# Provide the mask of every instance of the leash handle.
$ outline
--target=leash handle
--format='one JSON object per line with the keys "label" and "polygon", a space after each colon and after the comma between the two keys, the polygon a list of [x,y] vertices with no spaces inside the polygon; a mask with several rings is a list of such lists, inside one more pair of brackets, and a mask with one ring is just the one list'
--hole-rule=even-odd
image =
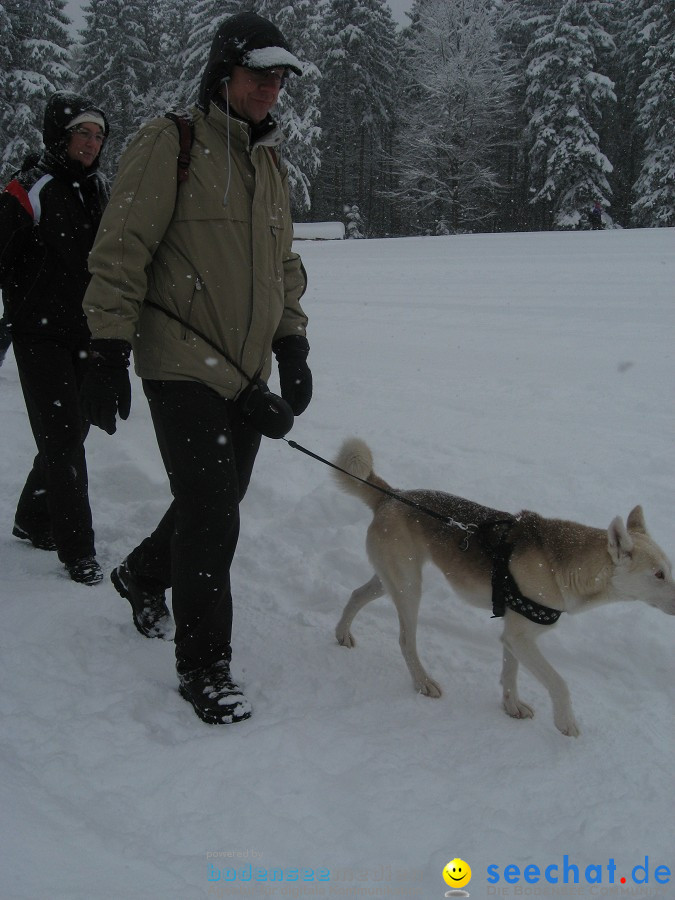
{"label": "leash handle", "polygon": [[402,496],[372,483],[344,469],[332,462],[316,454],[294,441],[284,438],[283,439],[289,446],[322,463],[378,491],[435,519],[440,521],[444,524],[466,532],[466,537],[461,546],[463,550],[468,549],[468,539],[479,527],[474,523],[467,524],[459,522],[451,517],[444,516]]}

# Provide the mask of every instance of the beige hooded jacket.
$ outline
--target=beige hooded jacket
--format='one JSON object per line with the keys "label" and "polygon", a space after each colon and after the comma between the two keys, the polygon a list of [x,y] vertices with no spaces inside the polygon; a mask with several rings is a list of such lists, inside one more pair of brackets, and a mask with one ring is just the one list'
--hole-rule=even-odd
{"label": "beige hooded jacket", "polygon": [[[286,171],[280,170],[271,148],[283,139],[276,127],[250,148],[250,126],[211,104],[208,116],[193,107],[194,135],[188,179],[177,188],[178,129],[173,121],[160,117],[143,126],[122,156],[118,174],[89,259],[92,277],[83,305],[93,339],[124,339],[132,344],[136,373],[143,378],[159,380],[197,380],[230,399],[246,386],[246,381],[229,362],[190,329],[191,325],[237,363],[250,376],[270,377],[272,341],[294,334],[305,336],[306,317],[299,302],[307,283],[300,257],[292,251],[292,229]],[[147,303],[146,299],[170,311],[184,326]]]}

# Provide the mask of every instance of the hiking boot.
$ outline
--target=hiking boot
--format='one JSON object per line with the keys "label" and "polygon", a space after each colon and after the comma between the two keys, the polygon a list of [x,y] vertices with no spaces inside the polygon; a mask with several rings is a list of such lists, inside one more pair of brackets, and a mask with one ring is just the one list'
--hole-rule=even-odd
{"label": "hiking boot", "polygon": [[92,556],[83,558],[69,564],[65,564],[71,579],[76,582],[90,586],[98,585],[103,579],[103,573],[96,559]]}
{"label": "hiking boot", "polygon": [[149,638],[159,638],[172,641],[174,633],[174,625],[165,601],[165,594],[163,590],[153,591],[145,590],[131,572],[125,559],[119,566],[112,571],[110,576],[113,586],[122,597],[128,600],[131,606],[134,625],[141,634]]}
{"label": "hiking boot", "polygon": [[239,687],[232,681],[229,664],[225,659],[210,666],[179,676],[179,693],[191,703],[196,714],[207,724],[233,724],[247,719],[251,716],[252,708]]}
{"label": "hiking boot", "polygon": [[23,540],[28,540],[35,548],[47,551],[54,551],[57,549],[51,532],[47,530],[41,531],[29,532],[22,528],[15,522],[12,532],[12,535]]}

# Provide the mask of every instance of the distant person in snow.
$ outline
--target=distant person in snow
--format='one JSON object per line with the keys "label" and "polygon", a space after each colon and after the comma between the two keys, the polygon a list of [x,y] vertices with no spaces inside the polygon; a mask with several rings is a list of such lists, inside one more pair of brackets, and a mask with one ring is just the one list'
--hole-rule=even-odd
{"label": "distant person in snow", "polygon": [[[289,74],[302,74],[302,67],[275,24],[248,11],[227,19],[215,35],[195,106],[191,109],[192,139],[186,183],[178,182],[179,130],[175,121],[163,116],[143,126],[121,158],[118,176],[90,260],[92,280],[84,302],[98,362],[84,383],[85,406],[93,423],[112,434],[117,417],[127,418],[129,390],[128,363],[132,347],[174,499],[158,526],[110,575],[116,590],[130,602],[135,627],[146,637],[170,638],[172,628],[164,592],[171,587],[179,690],[201,719],[212,724],[229,724],[249,718],[252,707],[230,675],[232,614],[230,570],[239,534],[239,506],[248,485],[262,433],[280,438],[309,404],[312,393],[305,315],[299,303],[307,282],[299,256],[293,252],[287,172],[277,154],[282,135],[270,113]],[[282,398],[270,393],[262,380],[270,376],[272,352],[277,358]]]}
{"label": "distant person in snow", "polygon": [[74,581],[89,585],[99,584],[103,576],[96,559],[84,445],[89,426],[80,410],[79,390],[86,367],[89,332],[81,305],[89,279],[87,260],[108,195],[107,183],[98,170],[100,154],[109,130],[105,114],[88,99],[69,92],[58,92],[47,101],[43,131],[44,151],[38,156],[31,155],[0,196],[0,282],[29,420],[38,452],[16,508],[13,535],[31,542],[38,549],[55,550]]}
{"label": "distant person in snow", "polygon": [[595,201],[594,205],[588,213],[588,217],[592,230],[603,230],[602,209],[600,201]]}

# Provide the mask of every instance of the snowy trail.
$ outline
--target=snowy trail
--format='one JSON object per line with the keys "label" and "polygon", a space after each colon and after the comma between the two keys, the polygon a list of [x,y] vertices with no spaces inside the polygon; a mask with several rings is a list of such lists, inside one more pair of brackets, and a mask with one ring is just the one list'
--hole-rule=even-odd
{"label": "snowy trail", "polygon": [[[4,900],[190,900],[205,897],[443,897],[442,867],[456,855],[472,865],[471,897],[490,897],[486,866],[562,864],[564,853],[579,867],[602,865],[608,892],[608,860],[615,859],[617,880],[649,858],[651,895],[669,900],[674,889],[654,882],[655,866],[671,865],[673,710],[672,619],[644,605],[608,607],[583,617],[566,617],[545,640],[551,659],[569,683],[583,735],[567,740],[553,726],[548,697],[524,674],[521,693],[538,711],[530,722],[511,721],[499,708],[499,624],[453,597],[436,571],[427,572],[418,636],[421,658],[445,691],[437,702],[415,695],[399,651],[396,614],[386,597],[364,610],[355,622],[356,649],[339,648],[332,633],[349,593],[371,575],[363,546],[369,511],[336,489],[328,469],[283,444],[265,441],[243,509],[242,539],[232,578],[236,603],[234,663],[255,709],[251,721],[229,730],[205,727],[176,692],[172,645],[140,637],[109,581],[92,589],[70,583],[53,555],[36,551],[9,537],[13,509],[33,451],[12,355],[0,370],[0,415],[4,425],[0,461],[0,622],[0,737],[1,895]],[[316,399],[291,434],[302,445],[330,458],[347,435],[358,434],[372,445],[377,471],[395,486],[443,488],[513,512],[524,507],[602,527],[642,502],[652,535],[673,555],[673,436],[675,233],[664,231],[513,235],[300,244],[311,282],[307,297]],[[135,381],[132,415],[113,438],[96,431],[87,444],[99,556],[108,570],[156,524],[169,499],[141,387]],[[278,867],[285,881],[241,880],[249,864],[268,874]]]}

